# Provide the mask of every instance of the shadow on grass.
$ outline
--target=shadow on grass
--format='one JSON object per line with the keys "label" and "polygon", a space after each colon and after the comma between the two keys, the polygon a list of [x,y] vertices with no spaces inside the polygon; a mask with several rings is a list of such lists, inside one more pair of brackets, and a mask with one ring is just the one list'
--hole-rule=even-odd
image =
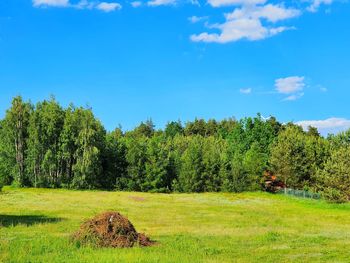
{"label": "shadow on grass", "polygon": [[59,222],[63,220],[62,218],[46,217],[48,216],[38,215],[4,215],[0,214],[0,227],[5,227],[21,225],[31,226],[31,225],[47,223],[55,223]]}

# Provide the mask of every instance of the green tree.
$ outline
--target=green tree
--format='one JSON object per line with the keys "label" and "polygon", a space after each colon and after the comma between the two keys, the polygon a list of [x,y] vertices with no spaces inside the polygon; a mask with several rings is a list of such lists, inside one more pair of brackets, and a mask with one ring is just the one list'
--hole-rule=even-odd
{"label": "green tree", "polygon": [[288,187],[299,188],[303,188],[304,185],[307,184],[311,177],[312,162],[308,159],[308,155],[306,147],[307,141],[307,135],[303,131],[301,127],[293,125],[288,125],[285,130],[280,133],[276,141],[273,145],[271,151],[270,165],[275,173]]}
{"label": "green tree", "polygon": [[128,165],[127,172],[127,177],[121,179],[118,183],[124,186],[124,189],[132,191],[142,191],[142,185],[144,184],[146,175],[146,169],[147,153],[146,155],[147,150],[148,138],[144,136],[135,138],[133,137],[127,139],[126,142],[127,149],[126,160]]}
{"label": "green tree", "polygon": [[305,145],[306,155],[304,158],[308,161],[309,167],[309,175],[310,177],[308,181],[306,186],[309,188],[315,188],[316,179],[318,171],[324,169],[325,162],[329,159],[331,152],[331,145],[329,141],[322,137],[315,134],[310,136],[310,133],[307,133],[307,136]]}
{"label": "green tree", "polygon": [[183,134],[184,130],[183,125],[182,127],[181,121],[174,122],[174,121],[172,122],[168,122],[165,128],[165,133],[166,137],[172,137],[172,138],[179,134],[179,135]]}
{"label": "green tree", "polygon": [[237,124],[237,123],[236,119],[232,118],[228,118],[230,119],[224,119],[220,122],[218,124],[217,130],[217,134],[221,137],[225,139],[227,139],[228,135],[231,134],[231,133]]}
{"label": "green tree", "polygon": [[12,143],[10,134],[11,134],[8,130],[8,126],[6,125],[5,120],[1,120],[0,123],[0,179],[2,183],[2,184],[7,185],[11,184],[14,180],[14,179],[18,174],[16,160],[15,148],[13,143]]}
{"label": "green tree", "polygon": [[119,190],[123,190],[124,186],[120,183],[123,179],[127,177],[127,167],[126,156],[127,150],[121,129],[117,127],[113,132],[106,134],[106,143],[102,158],[103,162],[103,174],[100,184],[103,188],[111,190],[115,188]]}
{"label": "green tree", "polygon": [[61,167],[61,162],[59,153],[60,147],[60,138],[64,122],[65,113],[53,96],[50,100],[37,103],[36,107],[30,118],[29,125],[28,154],[28,167],[27,171],[30,175],[31,182],[34,186],[51,187],[59,187],[62,173]]}
{"label": "green tree", "polygon": [[191,137],[187,148],[184,152],[181,158],[181,166],[178,178],[179,187],[182,191],[187,192],[203,192],[205,189],[205,184],[204,171],[202,150],[203,144],[203,137],[198,135]]}
{"label": "green tree", "polygon": [[145,122],[143,122],[132,131],[127,132],[126,135],[128,137],[144,137],[142,136],[149,138],[153,136],[155,132],[155,126],[152,120],[150,119]]}
{"label": "green tree", "polygon": [[214,119],[209,119],[207,123],[206,124],[206,131],[205,135],[208,136],[216,136],[218,134],[218,130],[219,126],[217,121]]}
{"label": "green tree", "polygon": [[309,126],[308,129],[307,134],[314,137],[320,137],[320,133],[319,133],[317,128],[315,127]]}
{"label": "green tree", "polygon": [[171,189],[171,185],[173,178],[171,178],[171,173],[169,173],[170,158],[166,143],[165,136],[155,136],[148,140],[146,153],[147,159],[145,165],[145,181],[142,185],[142,191],[161,192],[169,192]]}
{"label": "green tree", "polygon": [[241,121],[236,124],[227,138],[228,144],[228,149],[231,156],[232,157],[236,154],[242,154],[249,149],[249,146],[247,141],[246,134],[244,129],[244,125],[242,121]]}
{"label": "green tree", "polygon": [[226,165],[225,171],[223,174],[223,188],[222,186],[223,191],[232,192],[241,192],[247,190],[250,186],[250,182],[246,172],[244,169],[243,164],[243,157],[240,153],[235,153],[233,157]]}
{"label": "green tree", "polygon": [[100,187],[99,183],[101,179],[103,169],[102,168],[101,153],[104,148],[104,141],[106,132],[99,121],[95,119],[91,109],[87,109],[82,112],[82,117],[80,131],[77,140],[77,150],[75,153],[76,162],[73,166],[74,177],[72,184],[73,187],[79,189],[91,189]]}
{"label": "green tree", "polygon": [[202,156],[203,174],[203,179],[205,180],[204,185],[205,183],[204,191],[216,192],[221,190],[222,184],[222,177],[221,170],[223,163],[224,154],[226,153],[226,142],[222,139],[211,136],[204,139],[203,140]]}
{"label": "green tree", "polygon": [[330,158],[326,162],[323,169],[318,169],[317,180],[317,189],[322,192],[325,198],[331,201],[336,202],[346,202],[350,201],[350,146],[343,146],[332,151]]}
{"label": "green tree", "polygon": [[[11,178],[13,178],[15,183],[20,186],[24,186],[27,185],[27,179],[25,175],[25,163],[27,146],[28,128],[29,120],[32,108],[30,103],[24,102],[20,96],[13,98],[11,108],[7,110],[5,118],[2,123],[1,134],[1,148],[0,157],[3,171],[10,174]],[[9,181],[8,177],[7,181]]]}
{"label": "green tree", "polygon": [[197,119],[197,118],[192,122],[187,122],[184,129],[184,132],[186,136],[197,135],[206,136],[207,134],[207,132],[206,123],[204,119]]}
{"label": "green tree", "polygon": [[350,145],[350,129],[348,130],[340,133],[336,135],[332,135],[332,134],[327,137],[329,138],[327,138],[330,143],[332,148],[334,149],[339,148],[343,146],[347,146]]}
{"label": "green tree", "polygon": [[258,143],[253,143],[250,149],[245,153],[243,161],[243,166],[245,171],[246,171],[249,183],[249,190],[253,191],[262,189],[261,188],[261,180],[264,170],[266,170],[267,166],[267,160],[266,153],[263,152],[260,147]]}
{"label": "green tree", "polygon": [[83,108],[76,108],[71,104],[65,111],[64,123],[63,126],[62,131],[59,138],[60,142],[60,148],[59,152],[61,161],[62,178],[62,182],[63,186],[70,188],[73,178],[73,166],[76,162],[75,154],[77,150],[77,139],[79,134],[81,123],[80,117],[83,111]]}
{"label": "green tree", "polygon": [[183,192],[182,186],[180,183],[181,179],[179,179],[181,173],[181,169],[183,161],[183,157],[186,150],[192,138],[192,137],[181,135],[176,135],[175,137],[168,141],[168,147],[170,152],[169,169],[169,173],[171,173],[171,178],[173,178],[172,183],[172,190],[178,192]]}

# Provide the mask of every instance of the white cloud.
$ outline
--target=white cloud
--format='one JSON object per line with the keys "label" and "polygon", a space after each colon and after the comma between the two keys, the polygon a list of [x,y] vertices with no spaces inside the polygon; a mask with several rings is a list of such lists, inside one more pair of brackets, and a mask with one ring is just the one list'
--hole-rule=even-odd
{"label": "white cloud", "polygon": [[99,3],[96,7],[96,9],[106,12],[111,12],[117,10],[119,10],[123,7],[118,3],[113,3],[101,2],[103,3]]}
{"label": "white cloud", "polygon": [[136,8],[142,6],[142,2],[140,1],[133,1],[135,2],[131,2],[132,7]]}
{"label": "white cloud", "polygon": [[275,87],[278,92],[284,94],[290,94],[299,92],[303,90],[305,86],[304,79],[306,78],[297,76],[291,76],[293,77],[282,78],[275,80]]}
{"label": "white cloud", "polygon": [[215,33],[211,33],[205,32],[198,35],[192,35],[191,40],[195,42],[208,42],[225,43],[237,41],[242,39],[246,39],[252,41],[264,39],[272,36],[292,28],[284,27],[266,27],[262,24],[260,20],[256,19],[250,19],[244,18],[242,19],[237,19],[220,24],[210,26],[211,28],[215,28],[221,30],[220,34]]}
{"label": "white cloud", "polygon": [[79,9],[97,9],[105,12],[109,12],[121,9],[122,7],[119,3],[111,2],[113,3],[103,2],[97,2],[86,0],[82,0],[79,2],[75,4],[70,3],[69,0],[33,0],[33,6],[36,7],[48,6],[57,7],[67,7]]}
{"label": "white cloud", "polygon": [[[294,8],[288,8],[284,6],[284,2],[269,4],[268,5],[267,0],[207,0],[208,4],[215,8],[219,7],[236,6],[232,13],[225,14],[226,21],[224,23],[207,26],[209,28],[218,30],[215,32],[205,32],[194,34],[190,37],[191,40],[197,42],[205,42],[228,43],[244,39],[252,41],[265,39],[291,29],[296,29],[292,26],[281,25],[279,26],[273,24],[275,23],[300,16],[305,9],[311,12],[316,12],[321,5],[330,5],[335,0],[303,0],[304,3],[309,1],[310,5],[302,8],[298,5],[294,4],[293,6],[299,6],[300,9]],[[292,99],[295,97],[291,97],[288,99]]]}
{"label": "white cloud", "polygon": [[211,6],[216,7],[230,6],[237,5],[252,5],[263,4],[268,0],[208,0],[208,2]]}
{"label": "white cloud", "polygon": [[189,17],[188,20],[192,23],[197,23],[204,20],[206,20],[209,18],[206,16],[199,17],[197,16],[191,16],[193,17]]}
{"label": "white cloud", "polygon": [[275,5],[270,4],[263,6],[254,6],[237,8],[231,13],[225,14],[226,22],[219,24],[210,25],[209,28],[214,29],[218,29],[221,33],[212,33],[204,32],[200,34],[191,36],[191,40],[197,42],[210,42],[225,43],[237,41],[242,39],[246,39],[252,41],[264,39],[273,36],[282,32],[293,28],[291,27],[268,25],[263,22],[263,20],[267,20],[268,22],[273,23],[295,17],[300,15],[301,11],[291,8],[286,8],[282,5]]}
{"label": "white cloud", "polygon": [[244,89],[240,89],[240,93],[243,94],[251,94],[252,92],[252,88],[246,88]]}
{"label": "white cloud", "polygon": [[37,7],[44,6],[61,7],[65,7],[69,6],[69,0],[33,0],[33,6]]}
{"label": "white cloud", "polygon": [[233,12],[225,15],[227,20],[231,20],[245,18],[258,19],[262,18],[267,20],[270,22],[275,23],[275,22],[299,16],[301,14],[300,10],[292,8],[286,8],[282,5],[268,4],[264,6],[244,7],[235,9]]}
{"label": "white cloud", "polygon": [[304,128],[303,129],[307,130],[309,126],[316,127],[322,134],[326,135],[329,133],[338,133],[342,131],[348,130],[350,127],[350,120],[343,118],[337,118],[333,117],[328,119],[322,120],[308,120],[296,122],[296,124],[301,126]]}
{"label": "white cloud", "polygon": [[157,6],[170,5],[174,5],[176,4],[176,0],[152,0],[148,2],[147,5],[150,6]]}
{"label": "white cloud", "polygon": [[[190,39],[195,42],[205,42],[226,43],[238,41],[244,39],[250,41],[262,40],[276,35],[288,30],[295,29],[294,27],[283,24],[276,24],[279,22],[284,22],[285,20],[297,17],[302,14],[302,9],[298,9],[293,7],[286,7],[283,2],[267,3],[267,0],[206,0],[207,4],[214,8],[230,6],[234,8],[232,12],[223,14],[225,18],[224,22],[209,25],[205,23],[208,30],[191,35]],[[100,2],[100,0],[71,0],[32,0],[34,7],[67,7],[79,9],[97,9],[106,12],[118,10],[122,8],[121,4],[114,2]],[[161,6],[176,5],[182,3],[200,6],[199,0],[147,0],[144,2],[140,0],[131,0],[130,5],[135,8],[145,5],[153,7]],[[308,2],[309,7],[304,5],[303,9],[312,12],[317,12],[321,5],[328,5],[332,4],[334,0],[302,0],[303,3]],[[195,23],[208,19],[208,16],[193,16],[188,18],[190,22]],[[288,99],[292,100],[296,98],[291,95]],[[294,3],[293,6],[301,6]]]}
{"label": "white cloud", "polygon": [[317,12],[319,8],[322,4],[325,5],[331,5],[333,2],[333,0],[313,0],[310,6],[308,8],[307,6],[307,11],[312,12]]}
{"label": "white cloud", "polygon": [[288,95],[287,97],[282,100],[284,101],[294,101],[304,96],[304,92],[303,91],[306,85],[304,81],[305,79],[304,77],[296,76],[290,76],[292,77],[280,78],[275,80],[275,88],[277,92],[281,94]]}

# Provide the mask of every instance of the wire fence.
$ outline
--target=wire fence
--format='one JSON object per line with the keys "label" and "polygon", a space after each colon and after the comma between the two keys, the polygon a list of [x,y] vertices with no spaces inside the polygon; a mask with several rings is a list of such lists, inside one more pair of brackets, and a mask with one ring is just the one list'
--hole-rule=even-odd
{"label": "wire fence", "polygon": [[277,193],[281,194],[298,197],[301,198],[314,199],[318,200],[321,199],[321,195],[319,193],[315,193],[308,191],[303,190],[299,190],[288,188],[284,189],[282,189]]}

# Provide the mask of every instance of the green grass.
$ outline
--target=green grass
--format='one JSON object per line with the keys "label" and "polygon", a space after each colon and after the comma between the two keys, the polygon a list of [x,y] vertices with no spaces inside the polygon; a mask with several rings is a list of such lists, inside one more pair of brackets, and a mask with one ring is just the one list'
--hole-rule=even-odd
{"label": "green grass", "polygon": [[[262,193],[224,194],[156,194],[116,192],[55,190],[39,189],[17,189],[5,188],[0,195],[0,262],[163,262],[328,262],[350,262],[350,205],[332,205],[321,201],[297,199],[292,197],[278,196]],[[139,232],[144,232],[160,243],[156,246],[147,248],[113,249],[80,248],[70,241],[69,237],[79,226],[83,220],[105,211],[118,211],[129,218]]]}

